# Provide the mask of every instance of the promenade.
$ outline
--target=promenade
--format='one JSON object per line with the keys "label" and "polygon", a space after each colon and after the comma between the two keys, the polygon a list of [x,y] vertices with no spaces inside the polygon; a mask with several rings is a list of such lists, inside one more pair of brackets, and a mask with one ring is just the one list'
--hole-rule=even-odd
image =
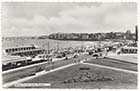
{"label": "promenade", "polygon": [[119,54],[119,55],[115,52],[116,53],[111,52],[110,53],[109,52],[107,56],[104,56],[107,58],[114,59],[122,61],[130,62],[136,64],[138,63],[138,54]]}

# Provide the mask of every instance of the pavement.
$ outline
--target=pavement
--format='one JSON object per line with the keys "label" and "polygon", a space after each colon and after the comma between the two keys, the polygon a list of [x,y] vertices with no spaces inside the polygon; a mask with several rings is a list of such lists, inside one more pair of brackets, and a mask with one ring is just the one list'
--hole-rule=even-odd
{"label": "pavement", "polygon": [[117,53],[110,52],[110,54],[109,52],[107,56],[105,56],[105,57],[113,59],[120,60],[133,63],[137,64],[138,62],[138,54],[123,54],[117,55]]}
{"label": "pavement", "polygon": [[47,63],[49,62],[41,62],[43,63],[34,64],[30,65],[17,68],[8,70],[2,72],[2,74],[6,74],[12,72],[24,69],[27,68],[25,69],[29,68],[40,65]]}

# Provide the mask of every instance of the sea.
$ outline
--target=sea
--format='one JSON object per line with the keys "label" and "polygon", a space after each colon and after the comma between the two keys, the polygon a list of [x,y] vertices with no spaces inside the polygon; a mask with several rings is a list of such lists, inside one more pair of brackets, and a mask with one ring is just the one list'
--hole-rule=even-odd
{"label": "sea", "polygon": [[2,51],[3,51],[8,48],[16,47],[21,46],[33,44],[38,46],[40,48],[48,49],[48,45],[49,47],[49,49],[57,49],[58,47],[61,48],[75,47],[86,46],[96,46],[104,42],[102,41],[74,41],[60,40],[46,39],[28,39],[24,38],[26,39],[14,39],[6,40],[2,40]]}

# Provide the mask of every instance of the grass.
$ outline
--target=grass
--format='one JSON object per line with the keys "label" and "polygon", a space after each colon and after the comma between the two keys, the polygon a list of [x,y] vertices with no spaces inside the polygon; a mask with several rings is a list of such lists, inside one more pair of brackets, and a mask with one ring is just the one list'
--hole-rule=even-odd
{"label": "grass", "polygon": [[[120,72],[116,71],[103,68],[96,67],[83,64],[79,64],[79,65],[68,67],[70,68],[66,68],[62,70],[60,70],[55,72],[40,76],[36,78],[34,78],[28,81],[22,83],[46,83],[48,82],[52,84],[50,87],[46,87],[49,88],[80,88],[97,89],[111,89],[109,88],[117,89],[121,89],[119,88],[124,89],[131,88],[136,89],[137,87],[137,75],[128,73]],[[113,78],[115,80],[111,81],[99,81],[85,82],[69,83],[63,83],[63,81],[70,79],[73,77],[76,77],[86,72],[89,72],[93,74],[95,74],[99,73],[99,74],[108,76]],[[82,67],[88,67],[91,69],[87,70],[80,70],[78,69]]]}
{"label": "grass", "polygon": [[21,69],[16,71],[10,72],[6,74],[4,74],[2,75],[3,79],[2,78],[3,82],[4,83],[16,80],[21,79],[28,76],[28,75],[33,73],[37,71],[36,70],[40,68],[48,70],[60,67],[66,65],[67,65],[74,62],[74,60],[78,61],[88,56],[86,55],[82,55],[76,58],[73,58],[66,60],[55,61],[54,64],[54,65],[50,63],[47,63],[36,66],[31,67],[23,69]]}
{"label": "grass", "polygon": [[137,65],[135,64],[133,64],[121,61],[120,61],[109,59],[104,58],[106,59],[103,58],[98,58],[100,59],[95,59],[87,61],[85,62],[90,63],[97,64],[109,66],[119,68],[127,69],[128,70],[137,71]]}

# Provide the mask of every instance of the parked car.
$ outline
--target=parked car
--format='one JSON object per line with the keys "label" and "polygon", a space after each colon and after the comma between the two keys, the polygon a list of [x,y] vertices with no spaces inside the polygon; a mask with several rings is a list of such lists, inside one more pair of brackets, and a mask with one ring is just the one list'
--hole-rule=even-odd
{"label": "parked car", "polygon": [[102,56],[102,52],[96,52],[98,53],[93,53],[92,56],[95,57],[96,57],[96,59],[101,56]]}
{"label": "parked car", "polygon": [[76,52],[73,57],[76,58],[79,56],[78,52],[77,54]]}

